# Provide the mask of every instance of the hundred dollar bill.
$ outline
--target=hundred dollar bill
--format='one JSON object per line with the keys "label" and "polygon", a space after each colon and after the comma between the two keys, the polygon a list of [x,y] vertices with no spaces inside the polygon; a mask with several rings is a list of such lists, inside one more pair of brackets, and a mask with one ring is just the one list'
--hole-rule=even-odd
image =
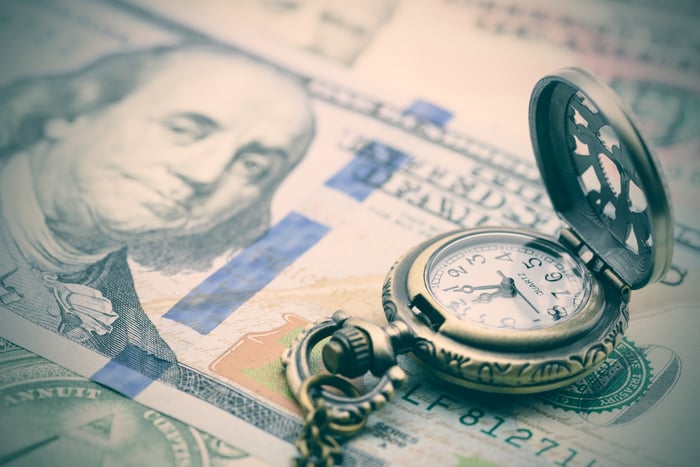
{"label": "hundred dollar bill", "polygon": [[[388,268],[410,245],[447,229],[488,225],[522,226],[553,234],[559,227],[533,163],[477,138],[448,110],[365,81],[309,56],[233,33],[222,35],[130,3],[5,2],[3,16],[10,41],[2,41],[4,61],[18,55],[7,44],[25,48],[15,66],[1,70],[2,134],[0,169],[0,335],[137,401],[197,427],[270,463],[284,466],[295,452],[290,444],[300,429],[299,411],[284,380],[279,355],[306,324],[340,309],[382,323],[381,285]],[[697,270],[678,263],[662,282],[635,294],[629,337],[601,369],[578,384],[546,395],[509,398],[466,392],[436,381],[407,359],[402,361],[411,379],[392,404],[373,416],[364,434],[345,445],[347,464],[580,465],[683,465],[691,459],[697,414],[692,398],[700,378],[692,362],[698,350],[691,332],[698,324]],[[696,261],[693,250],[683,260]]]}
{"label": "hundred dollar bill", "polygon": [[3,435],[0,439],[0,465],[52,465],[59,466],[118,465],[207,466],[268,465],[249,456],[246,452],[124,397],[5,340],[0,338],[0,424],[3,428]]}
{"label": "hundred dollar bill", "polygon": [[172,18],[199,25],[224,37],[241,28],[273,41],[291,45],[353,69],[355,75],[405,90],[410,95],[423,97],[450,111],[465,129],[525,160],[532,160],[527,115],[527,100],[533,85],[541,76],[563,66],[579,65],[590,70],[609,83],[635,112],[646,135],[654,142],[667,176],[674,201],[679,258],[684,258],[688,249],[700,250],[700,158],[696,157],[700,149],[700,10],[695,2],[685,0],[630,2],[625,1],[541,0],[388,0],[352,2],[291,0],[286,2],[247,0],[222,4],[216,0],[200,2],[194,10],[188,1],[151,0],[145,3],[133,0]]}
{"label": "hundred dollar bill", "polygon": [[[650,317],[699,303],[700,296],[688,288],[680,295],[678,286],[697,274],[700,231],[698,227],[698,151],[700,147],[700,72],[698,51],[700,10],[695,3],[683,1],[668,2],[494,1],[449,0],[440,2],[402,1],[345,5],[339,2],[285,2],[291,8],[282,8],[274,2],[239,2],[223,5],[217,2],[201,2],[196,10],[174,1],[161,8],[162,2],[149,2],[149,6],[166,15],[202,26],[224,37],[241,27],[351,67],[355,75],[390,84],[444,105],[465,128],[508,149],[511,156],[531,159],[526,113],[529,90],[540,76],[561,66],[575,64],[589,68],[609,82],[636,114],[644,132],[655,143],[673,195],[676,223],[675,265],[665,282],[667,287],[656,286],[640,292],[633,307],[633,321],[652,323],[647,330],[664,329],[663,334],[679,338],[689,332]],[[654,397],[638,403],[634,397],[623,403],[637,405],[631,413],[644,414],[668,395],[677,402],[668,411],[667,420],[673,420],[672,412],[684,411],[685,399],[659,387],[673,388],[681,372],[679,353],[672,349],[654,364],[663,384],[655,383]],[[691,443],[660,441],[651,445],[666,446],[679,459],[684,459]],[[663,346],[656,344],[648,355],[664,355]],[[668,429],[672,440],[684,430]],[[697,375],[690,375],[685,381],[697,381]],[[582,409],[582,417],[595,418]],[[676,347],[671,341],[665,341],[669,349]],[[663,452],[663,448],[655,447],[650,451]]]}

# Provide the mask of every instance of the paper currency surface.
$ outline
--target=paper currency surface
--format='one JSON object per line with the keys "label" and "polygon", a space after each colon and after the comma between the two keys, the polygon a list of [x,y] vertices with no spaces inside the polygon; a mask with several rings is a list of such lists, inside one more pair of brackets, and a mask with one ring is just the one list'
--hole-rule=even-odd
{"label": "paper currency surface", "polygon": [[413,96],[424,97],[450,111],[463,127],[487,141],[493,141],[516,157],[532,160],[527,110],[530,91],[537,79],[563,66],[582,66],[609,83],[635,113],[644,133],[654,144],[665,170],[674,201],[679,258],[700,246],[699,211],[700,187],[700,57],[698,53],[700,10],[695,2],[681,0],[632,2],[623,1],[537,0],[447,0],[433,1],[411,0],[355,2],[352,6],[333,1],[310,1],[272,2],[251,0],[227,3],[204,1],[194,12],[184,0],[169,1],[157,0],[141,3],[169,17],[203,27],[224,38],[241,29],[273,41],[297,47],[352,69],[355,75],[402,90]]}
{"label": "paper currency surface", "polygon": [[[388,268],[410,245],[448,229],[486,225],[522,226],[553,234],[561,225],[549,204],[526,142],[519,141],[517,127],[526,128],[528,90],[516,90],[525,81],[512,72],[502,78],[518,83],[501,97],[508,110],[497,127],[492,116],[477,125],[466,101],[449,109],[438,91],[366,82],[333,64],[212,26],[193,15],[191,20],[133,4],[8,2],[2,57],[15,65],[3,68],[0,191],[3,247],[0,251],[0,335],[82,375],[199,428],[273,464],[285,465],[294,453],[290,444],[300,428],[298,411],[281,372],[279,355],[304,325],[341,309],[382,323],[381,285]],[[694,360],[698,347],[693,331],[698,325],[698,247],[683,237],[671,272],[663,282],[634,293],[629,337],[599,371],[573,386],[540,396],[509,398],[466,392],[435,380],[410,360],[401,360],[411,377],[391,405],[373,416],[364,434],[345,446],[347,463],[413,465],[435,462],[446,465],[687,465],[692,458],[698,415],[693,396],[700,379]],[[372,49],[391,39],[388,19],[377,22],[376,42],[368,40],[344,62],[369,63]],[[413,3],[392,3],[388,18],[399,20]],[[488,18],[480,3],[454,3],[442,8],[469,8]],[[487,116],[500,107],[475,104]],[[438,98],[446,109],[414,96]]]}
{"label": "paper currency surface", "polygon": [[148,408],[2,339],[0,343],[0,391],[3,402],[0,412],[0,424],[5,428],[0,443],[0,465],[31,465],[122,465],[126,466],[141,465],[206,466],[267,465],[250,457],[246,452]]}

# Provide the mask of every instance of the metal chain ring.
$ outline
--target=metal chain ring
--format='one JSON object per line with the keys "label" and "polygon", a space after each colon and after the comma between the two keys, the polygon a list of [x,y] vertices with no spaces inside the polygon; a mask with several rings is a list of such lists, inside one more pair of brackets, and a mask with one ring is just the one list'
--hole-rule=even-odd
{"label": "metal chain ring", "polygon": [[[388,368],[374,387],[366,393],[351,397],[343,396],[320,388],[320,394],[332,420],[339,425],[350,426],[363,420],[372,412],[380,408],[393,397],[396,388],[400,386],[406,379],[406,374],[398,365],[394,364]],[[297,337],[293,345],[282,354],[282,362],[286,369],[287,380],[294,395],[298,401],[302,395],[302,388],[305,382],[311,378],[313,373],[310,367],[310,354],[314,347],[322,340],[330,336],[337,330],[341,328],[343,324],[349,318],[344,312],[336,312],[331,318],[320,321],[309,326]],[[334,385],[327,380],[320,385]]]}

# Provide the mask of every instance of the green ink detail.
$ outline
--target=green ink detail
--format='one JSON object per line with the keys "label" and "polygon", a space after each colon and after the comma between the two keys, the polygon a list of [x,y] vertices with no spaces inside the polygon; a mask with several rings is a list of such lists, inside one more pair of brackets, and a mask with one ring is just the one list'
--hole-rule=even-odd
{"label": "green ink detail", "polygon": [[292,346],[296,337],[303,331],[304,327],[302,326],[298,326],[293,329],[285,335],[279,337],[276,342],[284,348],[288,348]]}
{"label": "green ink detail", "polygon": [[455,454],[458,460],[457,467],[498,467],[498,464],[493,463],[489,461],[476,457],[467,457],[457,454]]}
{"label": "green ink detail", "polygon": [[109,440],[111,434],[114,415],[110,413],[110,415],[93,420],[85,424],[78,427],[81,430],[96,436],[105,440]]}
{"label": "green ink detail", "polygon": [[16,350],[21,348],[19,347],[7,340],[0,338],[0,353]]}
{"label": "green ink detail", "polygon": [[630,340],[623,339],[606,361],[601,364],[593,373],[578,381],[566,387],[545,394],[539,397],[541,401],[556,408],[586,414],[617,410],[632,405],[640,399],[648,388],[652,380],[652,373],[651,366],[644,353],[639,350]]}
{"label": "green ink detail", "polygon": [[[323,346],[330,338],[326,338],[318,343],[311,352],[309,365],[312,373],[316,373],[322,370],[321,362],[322,358],[321,354]],[[280,337],[276,342],[285,348],[289,348],[293,345],[296,338],[304,329],[304,327],[300,326],[295,328],[285,335]]]}
{"label": "green ink detail", "polygon": [[[291,399],[295,399],[291,390],[288,384],[280,361],[277,359],[261,366],[253,368],[246,368],[240,369],[241,373],[264,386]],[[296,338],[303,330],[304,326],[299,326],[280,337],[274,342],[284,348],[289,348],[294,342]],[[321,354],[322,342],[312,350],[310,357],[310,367],[313,373],[321,372]]]}
{"label": "green ink detail", "polygon": [[281,363],[277,360],[256,368],[247,368],[241,369],[241,372],[258,383],[275,391],[276,392],[282,392],[289,391],[289,395],[291,396],[291,392],[285,383],[286,379],[283,374]]}
{"label": "green ink detail", "polygon": [[121,465],[182,465],[201,467],[247,456],[245,452],[144,406],[18,347],[12,346],[12,352],[0,352],[0,418],[4,429],[0,443],[0,465],[103,465],[115,463]]}
{"label": "green ink detail", "polygon": [[55,442],[59,439],[59,435],[54,435],[36,442],[28,446],[25,446],[6,454],[0,456],[0,465],[5,465],[10,463],[36,451],[51,443]]}

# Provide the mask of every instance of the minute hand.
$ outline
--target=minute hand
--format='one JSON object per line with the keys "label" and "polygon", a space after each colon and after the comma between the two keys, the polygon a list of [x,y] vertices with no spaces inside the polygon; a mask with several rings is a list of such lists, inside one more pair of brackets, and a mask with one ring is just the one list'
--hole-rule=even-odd
{"label": "minute hand", "polygon": [[538,308],[532,304],[528,298],[515,286],[516,295],[517,293],[534,311],[539,314],[540,312]]}

